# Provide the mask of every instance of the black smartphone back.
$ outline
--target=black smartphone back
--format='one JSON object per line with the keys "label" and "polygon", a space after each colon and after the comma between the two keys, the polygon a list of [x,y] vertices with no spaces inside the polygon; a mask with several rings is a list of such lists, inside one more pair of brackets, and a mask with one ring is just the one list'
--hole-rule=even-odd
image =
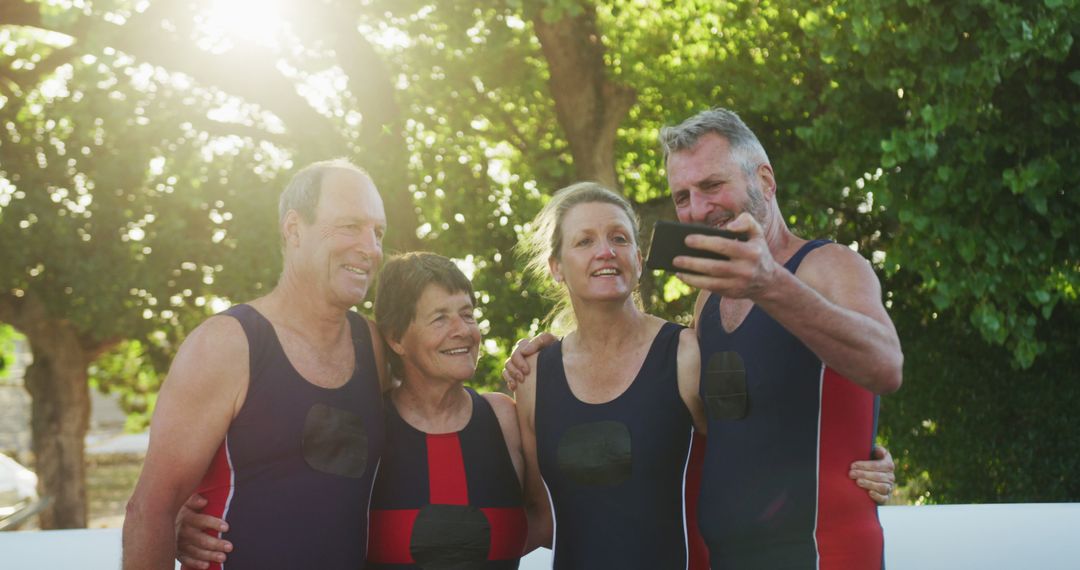
{"label": "black smartphone back", "polygon": [[685,236],[693,234],[698,234],[721,237],[745,241],[748,237],[744,234],[697,224],[687,224],[660,220],[654,225],[652,237],[646,263],[647,268],[653,270],[657,269],[674,272],[693,273],[683,269],[675,268],[673,264],[674,257],[682,255],[712,259],[727,259],[727,257],[716,253],[691,248],[685,245]]}

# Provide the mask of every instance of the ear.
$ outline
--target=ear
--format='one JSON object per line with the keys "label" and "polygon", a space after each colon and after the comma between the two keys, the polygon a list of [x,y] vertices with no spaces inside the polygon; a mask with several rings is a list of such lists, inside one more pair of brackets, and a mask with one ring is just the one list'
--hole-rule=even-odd
{"label": "ear", "polygon": [[405,353],[405,348],[400,341],[400,339],[396,340],[386,337],[386,342],[393,352],[397,354],[399,357],[403,357]]}
{"label": "ear", "polygon": [[287,247],[296,247],[299,245],[301,229],[301,219],[299,213],[294,210],[289,210],[286,214],[283,221],[281,230],[284,241]]}
{"label": "ear", "polygon": [[563,283],[563,276],[561,272],[561,264],[555,256],[551,256],[548,261],[550,271],[556,283]]}
{"label": "ear", "polygon": [[763,195],[767,201],[771,201],[775,197],[776,189],[776,185],[775,176],[771,165],[766,163],[758,166],[756,171],[756,175],[760,183]]}

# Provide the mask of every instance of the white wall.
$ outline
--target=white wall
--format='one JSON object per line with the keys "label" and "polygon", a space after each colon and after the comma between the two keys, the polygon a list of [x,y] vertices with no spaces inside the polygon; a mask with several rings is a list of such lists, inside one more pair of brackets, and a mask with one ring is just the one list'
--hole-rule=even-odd
{"label": "white wall", "polygon": [[[964,505],[880,508],[880,515],[885,531],[886,565],[889,570],[979,569],[984,570],[1028,569],[1049,570],[1080,569],[1080,503],[1054,504]],[[0,568],[17,568],[21,570],[117,570],[120,557],[120,529],[97,530],[33,531],[0,533]],[[521,566],[522,570],[538,570],[550,565],[550,552],[545,549],[529,555]]]}

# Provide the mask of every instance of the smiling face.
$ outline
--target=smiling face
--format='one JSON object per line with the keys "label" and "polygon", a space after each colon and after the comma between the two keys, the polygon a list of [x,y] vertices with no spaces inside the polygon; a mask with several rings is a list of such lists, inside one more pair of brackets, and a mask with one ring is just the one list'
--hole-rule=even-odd
{"label": "smiling face", "polygon": [[632,223],[624,210],[614,204],[602,202],[587,202],[576,205],[566,212],[561,224],[562,240],[560,251],[549,260],[550,270],[556,281],[564,282],[572,299],[584,301],[624,301],[630,296],[641,274],[642,266],[642,256],[636,242]]}
{"label": "smiling face", "polygon": [[308,225],[299,214],[291,212],[286,224],[293,224],[297,249],[295,261],[303,270],[305,278],[314,294],[321,294],[330,304],[347,308],[362,302],[382,260],[382,239],[386,225],[386,218],[381,198],[369,178],[358,172],[335,168],[324,174],[314,220]]}
{"label": "smiling face", "polygon": [[450,292],[439,284],[429,284],[424,290],[416,304],[414,318],[398,340],[388,339],[388,343],[393,351],[400,356],[406,381],[441,381],[462,383],[470,379],[475,373],[481,338],[479,327],[474,318],[474,308],[470,294],[466,291]]}
{"label": "smiling face", "polygon": [[668,157],[667,166],[668,179],[678,218],[681,222],[703,224],[719,228],[723,227],[743,212],[749,212],[760,224],[765,225],[768,209],[766,202],[770,199],[775,188],[771,168],[767,163],[757,166],[753,175],[748,175],[732,151],[727,138],[715,133],[709,133],[702,136],[694,146],[688,149],[674,152]]}

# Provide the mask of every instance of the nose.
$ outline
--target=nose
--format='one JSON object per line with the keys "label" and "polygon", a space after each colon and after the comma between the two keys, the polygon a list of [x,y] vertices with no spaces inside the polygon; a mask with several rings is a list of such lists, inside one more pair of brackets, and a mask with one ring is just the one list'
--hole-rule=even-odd
{"label": "nose", "polygon": [[610,242],[606,241],[599,241],[599,250],[597,253],[597,257],[600,259],[610,259],[615,257],[615,248]]}
{"label": "nose", "polygon": [[705,223],[713,207],[707,197],[696,191],[690,191],[690,206],[689,210],[690,216],[690,221],[696,223]]}
{"label": "nose", "polygon": [[378,234],[378,230],[374,228],[366,228],[360,232],[357,240],[356,247],[359,251],[369,258],[374,259],[380,259],[382,255],[381,240]]}
{"label": "nose", "polygon": [[451,337],[463,337],[468,336],[470,332],[471,324],[465,317],[458,315],[457,317],[452,319]]}

